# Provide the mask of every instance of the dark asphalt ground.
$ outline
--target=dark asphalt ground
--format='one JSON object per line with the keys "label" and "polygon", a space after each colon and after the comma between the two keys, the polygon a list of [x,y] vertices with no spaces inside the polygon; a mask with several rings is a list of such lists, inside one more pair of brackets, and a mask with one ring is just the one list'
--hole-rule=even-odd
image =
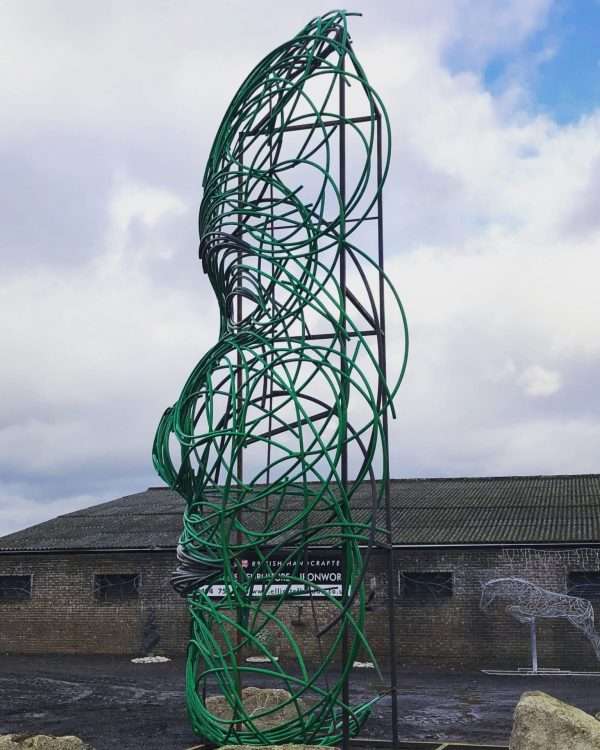
{"label": "dark asphalt ground", "polygon": [[[127,657],[21,656],[0,656],[0,733],[25,732],[78,735],[100,750],[182,750],[200,742],[189,729],[184,704],[184,660],[179,658],[167,663],[139,665],[132,664]],[[401,740],[447,740],[507,744],[514,707],[522,692],[534,689],[542,690],[592,713],[600,711],[600,677],[496,677],[475,673],[430,673],[401,671],[400,675],[399,728]],[[377,705],[365,731],[370,737],[390,736],[390,700],[384,697]],[[353,695],[372,696],[376,682],[372,672],[360,670],[352,686]]]}

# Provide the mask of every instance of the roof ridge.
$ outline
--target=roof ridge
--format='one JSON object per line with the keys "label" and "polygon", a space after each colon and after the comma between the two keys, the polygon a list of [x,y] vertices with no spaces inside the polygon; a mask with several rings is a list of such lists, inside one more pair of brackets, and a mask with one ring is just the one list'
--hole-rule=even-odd
{"label": "roof ridge", "polygon": [[584,473],[580,474],[560,474],[508,475],[482,476],[433,477],[415,477],[393,478],[389,481],[396,482],[443,482],[466,481],[474,481],[481,482],[505,480],[549,479],[559,479],[600,478],[600,473]]}

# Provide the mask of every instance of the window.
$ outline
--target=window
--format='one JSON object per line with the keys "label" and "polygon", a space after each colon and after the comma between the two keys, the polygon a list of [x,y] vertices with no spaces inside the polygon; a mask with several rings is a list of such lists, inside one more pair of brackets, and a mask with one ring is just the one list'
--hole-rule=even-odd
{"label": "window", "polygon": [[573,571],[568,574],[567,585],[567,590],[570,595],[587,599],[592,598],[600,598],[600,571]]}
{"label": "window", "polygon": [[31,599],[31,575],[2,575],[0,578],[0,603],[5,602],[10,602],[27,601]]}
{"label": "window", "polygon": [[427,604],[445,600],[451,597],[453,592],[453,576],[451,572],[427,571],[404,571],[400,573],[400,594],[401,598],[407,601],[414,602],[427,603]]}
{"label": "window", "polygon": [[139,595],[140,583],[140,574],[122,573],[120,574],[96,574],[94,577],[94,594],[96,599],[100,601],[115,602],[137,599]]}

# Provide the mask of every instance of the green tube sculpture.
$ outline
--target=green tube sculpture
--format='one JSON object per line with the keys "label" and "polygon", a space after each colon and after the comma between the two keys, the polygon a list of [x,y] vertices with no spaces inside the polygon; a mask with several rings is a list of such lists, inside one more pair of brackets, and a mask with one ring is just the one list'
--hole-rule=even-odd
{"label": "green tube sculpture", "polygon": [[[200,258],[218,301],[221,322],[218,341],[197,363],[174,406],[163,413],[153,447],[154,466],[165,482],[186,500],[173,585],[187,600],[193,623],[187,663],[187,704],[194,732],[215,744],[338,743],[343,733],[356,735],[369,714],[373,700],[353,706],[343,691],[354,661],[360,653],[374,660],[365,632],[367,598],[365,574],[369,554],[382,533],[381,515],[388,468],[387,416],[407,365],[408,333],[400,299],[382,269],[382,242],[375,250],[360,244],[374,226],[382,230],[381,193],[390,159],[390,125],[382,103],[368,81],[350,42],[347,12],[336,10],[311,21],[299,34],[270,53],[247,76],[225,113],[207,162],[199,218]],[[287,690],[285,701],[257,712],[247,711],[240,689],[247,684],[272,684]],[[386,375],[386,334],[382,301],[385,288],[400,318],[393,343],[398,372],[392,383]],[[306,574],[317,549],[339,557],[339,573],[331,577]],[[312,619],[312,631],[292,624],[299,601]],[[213,712],[206,691],[221,694],[230,712]],[[356,513],[354,498],[368,487],[368,507]]]}

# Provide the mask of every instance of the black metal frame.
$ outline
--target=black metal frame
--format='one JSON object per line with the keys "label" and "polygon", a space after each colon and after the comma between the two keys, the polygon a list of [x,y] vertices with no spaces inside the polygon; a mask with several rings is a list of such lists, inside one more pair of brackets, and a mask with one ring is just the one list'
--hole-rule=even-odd
{"label": "black metal frame", "polygon": [[[377,181],[380,186],[383,178],[382,115],[375,104],[374,113],[366,116],[346,117],[345,78],[343,74],[339,75],[338,92],[339,119],[324,122],[327,127],[337,127],[339,134],[339,186],[341,202],[346,202],[346,123],[375,123],[376,151],[376,169]],[[394,550],[393,542],[389,475],[385,482],[384,497],[385,543],[376,541],[374,551],[383,552],[386,556],[388,637],[391,654],[396,655],[395,588]],[[377,213],[366,218],[376,221],[377,240],[378,274],[379,328],[374,327],[360,332],[364,336],[378,336],[378,364],[385,380],[386,373],[385,300],[383,202],[382,191],[379,190],[376,203]],[[398,735],[398,693],[396,660],[391,658],[390,665],[389,694],[391,698],[392,737],[390,746],[395,748],[406,747],[400,743]],[[348,709],[343,709],[343,750],[347,750],[356,745],[373,744],[372,740],[350,737]],[[345,308],[348,295],[346,280],[346,245],[342,242],[340,249],[338,281],[341,289]],[[342,482],[345,487],[349,480],[347,439],[342,452],[341,470]],[[237,323],[243,321],[243,303],[241,295],[237,295],[235,317]],[[387,408],[383,410],[382,424],[384,441],[388,444],[389,432]],[[276,130],[284,132],[309,129],[314,126],[310,123],[283,127]],[[342,659],[347,660],[348,648],[348,633],[345,627],[342,644]],[[349,685],[346,677],[342,689],[342,699],[345,706],[349,704]],[[346,344],[342,340],[340,352],[342,373],[346,370],[345,352]],[[237,471],[239,479],[243,478],[243,458],[241,450],[238,455]],[[304,338],[311,340],[330,338],[330,334],[309,334]],[[238,387],[241,383],[241,360],[238,352],[237,367]],[[239,227],[239,238],[243,236],[243,218],[240,214]],[[240,138],[253,135],[253,130],[240,134]],[[346,337],[351,338],[358,334],[346,330]],[[343,590],[347,591],[347,584],[343,577]],[[343,73],[345,64],[342,60],[341,68]]]}

